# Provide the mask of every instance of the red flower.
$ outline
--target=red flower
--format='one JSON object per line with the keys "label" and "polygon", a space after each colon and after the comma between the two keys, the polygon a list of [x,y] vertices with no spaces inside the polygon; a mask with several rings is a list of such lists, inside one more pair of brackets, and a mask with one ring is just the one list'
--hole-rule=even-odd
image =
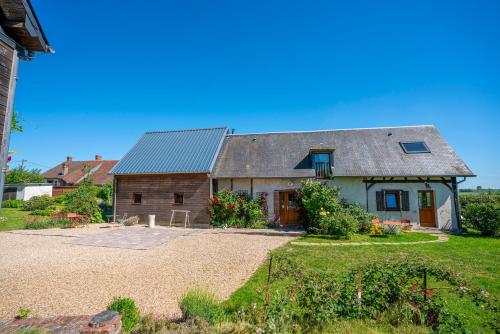
{"label": "red flower", "polygon": [[215,208],[218,209],[221,207],[218,205],[216,205]]}

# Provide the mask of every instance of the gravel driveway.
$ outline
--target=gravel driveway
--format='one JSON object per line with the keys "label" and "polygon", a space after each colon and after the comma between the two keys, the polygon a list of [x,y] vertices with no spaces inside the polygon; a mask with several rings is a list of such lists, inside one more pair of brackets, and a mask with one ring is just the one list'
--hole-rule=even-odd
{"label": "gravel driveway", "polygon": [[27,231],[0,234],[0,318],[10,318],[16,315],[20,307],[30,308],[35,316],[94,314],[104,309],[114,296],[131,296],[144,313],[179,315],[177,300],[187,288],[197,286],[205,287],[222,299],[226,298],[246,281],[264,260],[269,251],[292,240],[293,236],[268,235],[238,231],[207,230],[172,238],[154,248],[143,250],[100,247],[74,244],[75,240],[95,234],[115,232],[116,228],[112,231],[92,226],[87,228],[66,230],[47,230],[40,234]]}

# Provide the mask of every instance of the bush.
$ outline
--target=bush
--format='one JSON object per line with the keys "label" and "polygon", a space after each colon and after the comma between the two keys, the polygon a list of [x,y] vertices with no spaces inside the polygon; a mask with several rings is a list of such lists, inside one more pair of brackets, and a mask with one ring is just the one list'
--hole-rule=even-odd
{"label": "bush", "polygon": [[46,195],[43,195],[39,196],[35,196],[28,200],[23,203],[23,205],[22,209],[26,211],[41,210],[45,210],[49,208],[53,203],[53,199],[50,196]]}
{"label": "bush", "polygon": [[353,204],[349,205],[344,199],[339,199],[339,191],[334,187],[329,187],[320,182],[312,180],[306,180],[302,184],[298,191],[299,197],[299,205],[301,209],[304,225],[310,233],[333,235],[340,238],[348,238],[353,234],[358,232],[365,233],[369,233],[371,226],[371,222],[376,216],[368,212],[361,206],[357,204]]}
{"label": "bush", "polygon": [[[268,326],[270,318],[277,324],[291,328],[299,326],[299,332],[321,332],[324,327],[339,320],[362,319],[376,319],[386,318],[393,324],[412,322],[417,325],[424,325],[439,333],[454,333],[463,328],[460,318],[446,307],[440,296],[440,290],[434,289],[422,290],[424,276],[435,282],[444,282],[447,286],[447,294],[453,294],[459,297],[468,296],[474,304],[494,311],[494,304],[488,302],[488,295],[486,291],[469,287],[461,276],[428,259],[392,257],[381,261],[371,261],[340,274],[329,272],[318,273],[305,270],[299,260],[290,255],[282,254],[275,257],[275,269],[271,277],[271,283],[279,281],[281,287],[272,292],[269,306],[264,306],[264,310],[250,311],[254,316],[251,322],[257,322],[260,327]],[[279,316],[279,310],[286,310],[285,314]],[[280,304],[275,310],[273,303]],[[275,313],[275,317],[268,317]]]}
{"label": "bush", "polygon": [[115,297],[110,305],[108,305],[107,310],[113,310],[118,312],[122,317],[122,323],[124,331],[129,331],[137,325],[141,319],[140,313],[138,309],[135,304],[134,300],[130,298]]}
{"label": "bush", "polygon": [[26,229],[46,229],[56,227],[57,223],[53,220],[47,217],[35,216],[26,216],[23,221],[24,227]]}
{"label": "bush", "polygon": [[219,192],[209,200],[209,205],[208,209],[210,217],[210,223],[215,226],[220,226],[225,225],[227,220],[231,218],[238,217],[240,213],[243,202],[242,198],[236,194],[228,190],[224,190]]}
{"label": "bush", "polygon": [[202,289],[196,288],[187,291],[182,297],[179,303],[184,319],[202,318],[212,324],[219,322],[223,319],[224,313],[222,308],[219,302],[214,295]]}
{"label": "bush", "polygon": [[479,230],[482,235],[487,236],[494,236],[499,234],[500,230],[500,206],[492,203],[470,203],[464,207],[462,212],[463,214],[465,224],[478,230]]}
{"label": "bush", "polygon": [[301,207],[301,213],[305,227],[307,228],[312,227],[316,227],[322,219],[321,212],[327,212],[332,215],[342,210],[342,206],[338,198],[339,192],[336,187],[327,187],[320,182],[312,180],[305,180],[298,190],[299,199],[299,203]]}
{"label": "bush", "polygon": [[54,204],[64,204],[66,198],[64,194],[63,195],[59,195],[55,197],[53,197],[53,200]]}
{"label": "bush", "polygon": [[311,231],[318,234],[322,234],[335,236],[341,238],[349,238],[358,231],[358,221],[351,215],[347,212],[343,211],[340,211],[332,215],[328,215],[321,218],[317,228],[311,228]]}
{"label": "bush", "polygon": [[462,208],[465,208],[468,204],[473,203],[490,203],[500,205],[500,194],[481,194],[475,195],[469,194],[467,195],[460,195],[459,198],[460,204]]}
{"label": "bush", "polygon": [[65,196],[65,205],[64,212],[70,212],[89,217],[89,223],[103,223],[102,212],[97,202],[96,192],[97,192],[95,187],[90,185],[83,185],[79,187],[79,188],[67,193]]}
{"label": "bush", "polygon": [[6,200],[2,202],[2,207],[5,208],[22,208],[23,206],[24,201],[22,200]]}
{"label": "bush", "polygon": [[30,213],[31,215],[40,216],[51,216],[57,213],[57,211],[52,209],[46,209],[44,210],[34,210]]}
{"label": "bush", "polygon": [[365,208],[358,204],[351,204],[346,207],[346,211],[357,221],[359,233],[369,233],[371,229],[372,225],[371,221],[376,218],[376,215],[368,212]]}
{"label": "bush", "polygon": [[217,193],[214,197],[209,200],[209,205],[208,210],[210,217],[210,223],[214,226],[227,226],[243,228],[251,227],[258,222],[260,222],[265,219],[265,215],[263,201],[262,197],[254,200],[247,196],[243,195],[239,195],[226,189]]}
{"label": "bush", "polygon": [[97,198],[101,199],[106,205],[112,205],[112,203],[113,185],[110,183],[99,186],[96,194]]}

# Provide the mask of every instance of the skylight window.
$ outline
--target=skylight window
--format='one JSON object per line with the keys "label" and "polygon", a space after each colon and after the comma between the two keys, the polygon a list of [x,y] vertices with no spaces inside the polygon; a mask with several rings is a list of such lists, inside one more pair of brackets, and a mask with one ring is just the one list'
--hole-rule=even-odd
{"label": "skylight window", "polygon": [[400,144],[405,153],[409,154],[424,153],[429,153],[431,152],[425,143],[426,142],[400,142]]}

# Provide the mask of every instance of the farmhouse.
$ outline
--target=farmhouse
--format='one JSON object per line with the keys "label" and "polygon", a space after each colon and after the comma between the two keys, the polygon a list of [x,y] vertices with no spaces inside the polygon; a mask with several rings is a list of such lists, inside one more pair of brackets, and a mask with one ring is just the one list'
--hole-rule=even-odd
{"label": "farmhouse", "polygon": [[[146,134],[115,168],[116,196],[116,209],[119,215],[125,212],[142,215],[159,214],[162,222],[168,222],[169,212],[173,207],[187,207],[196,213],[198,223],[207,224],[206,202],[213,192],[224,189],[266,198],[270,220],[283,225],[300,223],[296,191],[303,180],[313,178],[339,187],[342,196],[350,203],[359,203],[385,220],[399,221],[405,219],[417,225],[452,230],[459,228],[459,210],[457,184],[466,178],[475,175],[458,156],[434,126],[410,126],[385,128],[246,134],[228,134],[225,128]],[[193,168],[184,161],[195,162],[199,159],[206,161],[204,168]],[[200,132],[214,134],[209,141],[199,139]],[[176,194],[183,194],[183,203],[177,203]],[[207,144],[211,149],[200,149]]]}

